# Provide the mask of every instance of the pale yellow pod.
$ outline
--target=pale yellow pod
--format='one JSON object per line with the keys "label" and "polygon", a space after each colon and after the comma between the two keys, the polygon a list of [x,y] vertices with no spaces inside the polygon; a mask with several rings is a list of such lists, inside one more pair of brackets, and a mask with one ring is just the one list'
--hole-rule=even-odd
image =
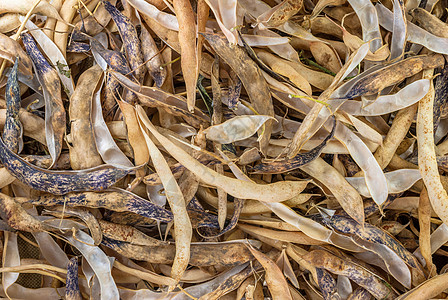
{"label": "pale yellow pod", "polygon": [[330,86],[334,79],[334,77],[329,74],[311,69],[303,65],[301,62],[297,61],[287,61],[287,63],[295,69],[297,73],[298,73],[304,77],[311,85],[321,90],[325,90],[326,89]]}
{"label": "pale yellow pod", "polygon": [[195,18],[190,2],[187,0],[174,0],[173,4],[179,23],[179,33],[178,37],[181,51],[181,57],[182,71],[187,91],[187,101],[188,109],[190,112],[194,111],[196,96],[196,85],[198,74],[198,57],[196,41],[197,31],[196,29]]}
{"label": "pale yellow pod", "polygon": [[[84,16],[90,16],[90,13],[93,13],[98,6],[99,9],[99,0],[90,0],[92,1],[81,3],[80,4],[80,13],[78,13],[75,16],[72,21],[73,24],[76,24],[81,21],[84,17]],[[82,19],[80,15],[80,14],[83,16]]]}
{"label": "pale yellow pod", "polygon": [[288,285],[284,276],[280,269],[269,257],[262,253],[256,250],[251,246],[248,247],[254,257],[258,260],[265,270],[266,271],[265,278],[269,289],[274,300],[288,300],[288,299],[292,300],[292,297],[289,291]]}
{"label": "pale yellow pod", "polygon": [[[43,29],[43,31],[52,41],[54,38],[54,31],[56,24],[57,20],[53,18],[48,18],[45,23],[45,25]],[[52,3],[53,6],[58,12],[62,6],[63,2],[63,0],[54,0]]]}
{"label": "pale yellow pod", "polygon": [[[433,113],[434,89],[433,84],[427,94],[419,103],[417,122],[418,161],[423,180],[426,186],[431,204],[434,210],[442,221],[446,224],[448,224],[448,195],[442,184],[438,169],[434,146],[433,123]],[[431,79],[433,74],[433,69],[430,69],[423,71],[423,78]]]}
{"label": "pale yellow pod", "polygon": [[287,63],[289,62],[270,53],[265,51],[260,50],[256,52],[258,57],[266,64],[275,72],[279,74],[289,78],[294,84],[307,94],[310,95],[312,94],[311,86],[306,79]]}
{"label": "pale yellow pod", "polygon": [[302,26],[306,28],[310,28],[313,35],[322,34],[330,35],[336,37],[340,39],[342,39],[343,34],[341,29],[334,25],[332,21],[325,17],[317,17],[311,20],[305,20],[302,24]]}
{"label": "pale yellow pod", "polygon": [[317,158],[317,159],[299,168],[320,182],[329,189],[339,203],[350,216],[361,224],[364,222],[364,215],[362,199],[360,195],[335,168],[328,164],[322,158]]}
{"label": "pale yellow pod", "polygon": [[314,18],[318,15],[328,6],[337,6],[342,5],[346,3],[346,0],[319,0],[315,6],[310,17],[310,18]]}
{"label": "pale yellow pod", "polygon": [[418,24],[426,30],[431,33],[439,37],[448,38],[448,24],[447,24],[429,12],[422,8],[416,8],[410,12],[411,16],[413,17],[417,24]]}
{"label": "pale yellow pod", "polygon": [[310,50],[315,59],[317,63],[335,73],[339,72],[341,68],[341,63],[336,54],[328,45],[322,42],[310,42]]}
{"label": "pale yellow pod", "polygon": [[432,262],[431,237],[431,206],[426,187],[421,192],[419,199],[418,214],[420,231],[419,240],[419,246],[421,254],[424,259],[426,263],[426,270],[429,272],[433,271],[435,273],[436,269]]}
{"label": "pale yellow pod", "polygon": [[103,71],[98,64],[83,73],[80,78],[73,94],[70,100],[69,112],[71,129],[67,139],[69,146],[71,166],[75,170],[91,168],[102,164],[102,160],[100,155],[97,150],[93,133],[93,129],[91,121],[91,111],[93,95],[99,79]]}
{"label": "pale yellow pod", "polygon": [[[126,124],[127,132],[126,136],[133,151],[134,161],[135,165],[139,165],[146,164],[149,160],[149,154],[147,146],[142,132],[139,125],[137,117],[135,113],[134,106],[130,104],[123,101],[117,101],[124,118]],[[142,177],[146,174],[144,169],[141,169],[136,172],[137,177]]]}
{"label": "pale yellow pod", "polygon": [[[37,2],[34,0],[18,0],[14,1],[0,1],[0,14],[5,13],[16,13],[26,15],[35,4]],[[50,4],[50,3],[45,0],[41,0],[34,9],[33,12],[41,15],[60,20],[62,20],[61,16],[58,13],[57,9]]]}
{"label": "pale yellow pod", "polygon": [[[41,118],[25,109],[20,109],[19,114],[20,121],[23,125],[24,132],[23,133],[24,135],[36,140],[42,144],[42,145],[46,145],[45,126],[45,121]],[[6,111],[3,107],[6,107],[2,99],[0,102],[0,107],[2,107],[0,110],[0,127],[4,126],[6,118]]]}
{"label": "pale yellow pod", "polygon": [[[155,169],[159,175],[163,185],[167,199],[174,216],[174,229],[176,245],[176,252],[171,272],[171,277],[178,282],[181,278],[188,265],[190,258],[190,246],[192,235],[192,226],[186,208],[186,203],[183,194],[172,173],[167,162],[160,151],[151,139],[146,129],[149,120],[141,106],[138,106],[138,110],[137,112],[139,125],[147,145],[149,153]],[[174,285],[169,288],[174,290]]]}
{"label": "pale yellow pod", "polygon": [[60,15],[63,20],[58,20],[55,26],[55,31],[53,40],[58,47],[65,56],[66,53],[66,48],[68,39],[69,29],[70,29],[66,22],[71,23],[77,11],[76,8],[80,0],[66,0],[62,5],[59,12]]}
{"label": "pale yellow pod", "polygon": [[0,33],[6,33],[11,31],[14,30],[19,27],[21,23],[18,17],[18,14],[11,13],[7,13],[1,16],[0,17]]}
{"label": "pale yellow pod", "polygon": [[[342,22],[342,20],[344,20],[344,24],[349,28],[353,30],[352,32],[353,32],[360,35],[362,34],[362,30],[360,21],[356,14],[351,6],[344,6],[340,6],[328,7],[324,9],[324,13],[333,19],[338,20],[336,21]],[[328,0],[331,1],[340,1],[338,0]]]}
{"label": "pale yellow pod", "polygon": [[[106,27],[111,19],[111,15],[107,11],[103,5],[98,5],[93,12],[93,16],[89,15],[84,18],[76,23],[75,28],[80,29],[83,25],[87,33],[91,36],[95,36],[103,30],[103,26]],[[116,0],[111,0],[110,3],[114,5],[116,4]]]}

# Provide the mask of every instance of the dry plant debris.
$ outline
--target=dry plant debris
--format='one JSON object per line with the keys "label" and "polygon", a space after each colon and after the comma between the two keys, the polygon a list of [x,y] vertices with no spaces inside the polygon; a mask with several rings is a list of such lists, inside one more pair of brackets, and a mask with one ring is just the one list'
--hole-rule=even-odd
{"label": "dry plant debris", "polygon": [[448,0],[407,0],[122,0],[0,0],[0,211],[1,299],[255,299],[415,299],[448,298],[448,243]]}

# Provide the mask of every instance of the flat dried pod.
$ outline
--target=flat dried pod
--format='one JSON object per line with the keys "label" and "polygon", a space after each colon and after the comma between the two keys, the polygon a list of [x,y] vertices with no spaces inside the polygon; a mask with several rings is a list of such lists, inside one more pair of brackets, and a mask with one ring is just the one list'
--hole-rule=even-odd
{"label": "flat dried pod", "polygon": [[256,133],[259,128],[267,121],[274,118],[269,116],[259,115],[247,115],[245,116],[237,116],[224,122],[220,124],[211,126],[207,128],[204,132],[207,138],[208,139],[221,144],[227,144],[232,143],[236,141],[243,140],[251,136]]}
{"label": "flat dried pod", "polygon": [[103,235],[111,239],[126,242],[133,244],[144,246],[157,246],[169,244],[167,243],[150,237],[132,226],[120,224],[111,223],[103,220],[99,220],[99,224],[100,224]]}
{"label": "flat dried pod", "polygon": [[47,146],[52,157],[54,164],[61,152],[65,130],[65,110],[62,102],[61,93],[61,84],[56,71],[50,65],[39,50],[33,38],[28,33],[21,36],[25,46],[25,47],[32,60],[37,73],[38,80],[42,86],[45,102],[45,129]]}
{"label": "flat dried pod", "polygon": [[[41,143],[42,145],[46,145],[45,126],[45,121],[38,116],[22,108],[19,111],[19,117],[20,121],[23,125],[23,135],[30,137]],[[6,118],[6,109],[0,109],[0,125],[4,125]],[[51,164],[47,166],[50,167]]]}
{"label": "flat dried pod", "polygon": [[97,219],[94,216],[88,209],[76,207],[77,208],[70,208],[58,206],[50,210],[44,210],[41,215],[52,215],[59,218],[63,218],[66,216],[77,218],[81,220],[87,227],[93,240],[93,245],[98,246],[101,242],[103,236],[101,229]]}
{"label": "flat dried pod", "polygon": [[[204,229],[205,232],[208,233],[214,229],[220,228],[217,217],[205,211],[203,207],[195,197],[193,197],[188,204],[187,209],[190,219],[194,220],[192,224],[194,228],[200,229]],[[242,200],[238,200],[236,204],[242,207]],[[237,212],[237,218],[239,215],[237,210]]]}
{"label": "flat dried pod", "polygon": [[[211,226],[207,224],[207,226],[200,226],[203,224],[199,224],[198,229],[198,233],[202,236],[209,239],[219,237],[232,230],[235,228],[239,220],[240,215],[242,211],[244,204],[245,201],[240,199],[234,199],[234,209],[233,214],[229,222],[226,227],[222,228],[219,226],[222,230],[218,233],[217,234],[208,232],[215,224],[210,224],[213,226]],[[204,228],[205,230],[200,230]],[[218,220],[215,221],[218,222]]]}
{"label": "flat dried pod", "polygon": [[265,270],[265,279],[269,289],[274,300],[275,299],[292,299],[292,297],[287,286],[287,282],[279,267],[267,256],[250,246],[249,245],[249,249],[253,256],[258,260]]}
{"label": "flat dried pod", "polygon": [[[75,38],[77,30],[84,30],[85,33],[91,36],[95,36],[101,32],[104,28],[111,20],[111,16],[103,6],[98,6],[93,10],[92,14],[85,17],[80,20],[76,23],[74,32],[72,36],[72,43]],[[117,1],[115,0],[108,1],[113,5],[115,5]]]}
{"label": "flat dried pod", "polygon": [[196,84],[199,71],[196,43],[197,32],[194,13],[189,0],[174,0],[173,5],[179,24],[179,33],[178,35],[180,47],[181,61],[181,66],[187,92],[187,105],[190,112],[194,111],[196,96]]}
{"label": "flat dried pod", "polygon": [[69,24],[73,21],[78,10],[76,5],[78,2],[74,0],[69,0],[63,2],[60,7],[59,10],[62,20],[58,20],[54,26],[54,30],[53,41],[58,47],[65,56],[66,50],[70,28]]}
{"label": "flat dried pod", "polygon": [[32,216],[13,198],[7,195],[2,193],[0,196],[0,204],[2,211],[2,218],[5,219],[10,227],[16,230],[21,230],[31,232],[37,232],[47,230],[51,229],[50,228]]}
{"label": "flat dried pod", "polygon": [[[237,1],[233,0],[229,1],[211,0],[205,0],[205,2],[212,11],[214,15],[219,27],[222,31],[225,36],[228,40],[230,44],[235,45],[237,42],[237,34],[234,30],[237,26]],[[206,32],[204,30],[199,32]]]}
{"label": "flat dried pod", "polygon": [[144,75],[146,72],[146,66],[145,66],[141,47],[141,43],[139,39],[135,28],[130,19],[125,16],[114,6],[110,2],[103,0],[102,2],[106,9],[110,14],[112,18],[117,26],[126,52],[126,56],[130,64],[133,75],[137,80],[138,82],[142,82]]}
{"label": "flat dried pod", "polygon": [[144,136],[152,162],[156,171],[159,175],[165,192],[166,197],[173,213],[174,228],[176,243],[176,253],[172,268],[171,277],[179,282],[183,273],[186,269],[188,265],[188,255],[190,251],[190,246],[192,235],[192,226],[186,210],[185,198],[170,169],[166,161],[159,150],[149,136],[143,124],[145,121],[150,122],[147,116],[143,111],[142,107],[138,106],[138,110],[139,124]]}
{"label": "flat dried pod", "polygon": [[36,232],[32,234],[34,238],[38,244],[43,257],[53,266],[63,268],[67,268],[68,264],[69,264],[69,260],[66,254],[48,232]]}
{"label": "flat dried pod", "polygon": [[282,173],[290,171],[298,168],[309,163],[315,159],[319,156],[329,140],[333,137],[335,131],[336,125],[336,118],[333,121],[333,127],[331,131],[327,137],[317,146],[308,152],[304,153],[298,153],[295,157],[288,159],[280,161],[276,161],[271,163],[266,163],[255,165],[250,171],[256,174],[269,174]]}
{"label": "flat dried pod", "polygon": [[42,50],[50,60],[53,66],[57,67],[58,71],[58,75],[60,79],[63,86],[64,91],[69,97],[73,94],[74,90],[74,85],[69,66],[64,56],[54,42],[40,29],[32,22],[28,20],[26,24],[27,29],[29,29],[31,34],[36,41],[39,45]]}
{"label": "flat dried pod", "polygon": [[[252,256],[246,246],[241,242],[227,242],[223,243],[191,243],[190,248],[189,264],[195,266],[231,266],[244,263],[251,259]],[[110,239],[105,237],[102,243],[106,246],[126,257],[133,259],[146,261],[151,263],[172,264],[175,256],[175,245],[155,246],[145,246],[135,245]]]}
{"label": "flat dried pod", "polygon": [[[442,245],[446,243],[448,236],[448,226],[444,224],[441,224],[437,229],[433,231],[430,237],[430,251],[431,255],[435,253]],[[423,264],[421,265],[428,267],[426,264],[425,259],[422,254],[428,255],[427,254],[429,255],[429,251],[428,253],[422,253],[422,249],[417,248],[417,249],[414,253],[415,257]],[[419,207],[420,205],[418,202],[415,206]],[[431,211],[431,216],[435,214]],[[424,252],[427,249],[423,249]]]}
{"label": "flat dried pod", "polygon": [[[2,255],[2,267],[14,267],[20,265],[20,256],[18,248],[17,237],[16,233],[5,232],[5,240],[4,245],[5,249]],[[8,295],[8,288],[15,283],[19,276],[19,273],[6,272],[2,272],[2,288],[5,294]]]}
{"label": "flat dried pod", "polygon": [[[436,36],[408,21],[407,24],[407,41],[424,46],[425,47],[434,52],[442,54],[448,54],[447,47],[448,43],[448,39]],[[389,31],[393,31],[393,13],[380,3],[375,6],[377,12],[380,25]]]}
{"label": "flat dried pod", "polygon": [[[331,71],[335,73],[339,72],[341,68],[341,62],[335,51],[331,47],[326,44],[322,42],[310,42],[310,50],[315,59],[317,63]],[[366,56],[367,60],[369,58]]]}
{"label": "flat dried pod", "polygon": [[328,88],[331,84],[333,80],[333,76],[329,74],[312,69],[305,66],[298,60],[297,61],[293,60],[295,61],[289,61],[288,64],[290,65],[300,74],[313,86],[319,89],[324,90]]}
{"label": "flat dried pod", "polygon": [[67,268],[66,287],[66,291],[65,293],[66,299],[71,300],[81,300],[82,298],[79,286],[78,277],[78,259],[77,257],[73,257],[70,261]]}
{"label": "flat dried pod", "polygon": [[224,298],[225,294],[231,296],[231,292],[237,289],[253,272],[258,270],[259,264],[254,267],[250,266],[245,268],[240,272],[221,281],[216,288],[212,291],[203,295],[198,299],[202,300],[211,299],[215,300]]}
{"label": "flat dried pod", "polygon": [[[288,43],[285,43],[277,45],[267,45],[270,50],[281,57],[291,61],[299,61],[299,56],[297,52],[292,46],[289,42],[290,40],[289,38],[287,42]],[[267,36],[265,37],[278,38],[283,38],[278,34],[270,30],[253,30],[255,31],[253,32],[257,34],[256,36],[262,37]]]}
{"label": "flat dried pod", "polygon": [[423,189],[420,196],[419,201],[419,206],[418,210],[419,218],[419,225],[420,229],[419,234],[419,245],[420,255],[414,254],[426,268],[430,273],[434,267],[432,260],[431,237],[431,221],[430,223],[431,215],[431,209],[429,197],[426,189]]}
{"label": "flat dried pod", "polygon": [[100,248],[95,246],[92,246],[93,242],[92,238],[87,234],[79,230],[73,233],[69,231],[64,237],[68,242],[79,250],[92,268],[98,280],[101,291],[101,299],[119,299],[118,289],[111,275],[111,266],[108,258]]}
{"label": "flat dried pod", "polygon": [[299,11],[303,5],[303,1],[299,0],[283,0],[282,2],[268,10],[257,18],[257,22],[262,25],[268,27],[277,27],[283,24],[287,21]]}
{"label": "flat dried pod", "polygon": [[[357,36],[349,32],[341,25],[334,23],[335,24],[341,29],[342,33],[342,38],[344,43],[351,51],[355,51],[357,49],[363,44],[365,43],[364,41]],[[387,45],[384,45],[375,51],[373,51],[369,50],[368,54],[366,55],[366,59],[372,61],[383,61],[388,58],[390,54],[389,49]],[[310,50],[311,48],[312,44],[311,46],[310,44]]]}
{"label": "flat dried pod", "polygon": [[[264,115],[273,116],[274,114],[270,93],[266,82],[257,66],[243,50],[236,45],[232,46],[228,45],[223,37],[215,34],[204,34],[205,39],[206,39],[217,53],[225,62],[231,66],[242,82],[257,113]],[[271,134],[273,122],[269,120],[265,125],[263,135],[260,140],[260,149],[264,154]]]}
{"label": "flat dried pod", "polygon": [[394,0],[393,3],[394,17],[393,30],[391,42],[391,51],[390,60],[400,59],[403,57],[406,44],[407,32],[407,26],[406,9],[402,0]]}
{"label": "flat dried pod", "polygon": [[[328,164],[322,158],[318,158],[308,164],[301,167],[302,170],[320,182],[329,189],[339,203],[348,214],[358,222],[361,224],[364,222],[364,216],[362,200],[360,195],[344,178],[335,168]],[[331,176],[327,175],[331,174]]]}
{"label": "flat dried pod", "polygon": [[338,6],[342,5],[346,3],[346,0],[319,0],[316,4],[314,8],[310,17],[311,18],[315,17],[321,13],[326,7],[331,6]]}
{"label": "flat dried pod", "polygon": [[[146,176],[143,178],[143,182],[147,185],[153,186],[156,185],[160,185],[161,183],[160,179],[157,173],[150,173],[150,174]],[[183,164],[177,163],[172,166],[171,167],[171,171],[176,179],[177,179],[181,176],[185,169],[186,168],[182,165]],[[212,165],[216,163],[216,161],[213,161],[208,158],[202,158],[197,159],[199,162],[205,165]]]}
{"label": "flat dried pod", "polygon": [[[235,75],[230,84],[228,90],[228,96],[229,102],[228,106],[230,109],[234,109],[237,107],[241,93],[242,83],[240,79],[238,78],[234,72]],[[216,75],[219,70],[215,70],[215,65],[217,65],[218,65],[218,60],[216,64],[214,62],[212,69],[212,78],[211,76],[212,84],[212,88],[214,92],[219,94],[220,95],[213,95],[214,99],[219,98],[221,97],[220,93],[219,88],[220,90],[218,79],[219,75]],[[219,101],[215,100],[217,101],[213,101],[213,105]],[[214,111],[218,110],[214,107]]]}
{"label": "flat dried pod", "polygon": [[426,79],[421,79],[409,84],[395,94],[384,95],[380,96],[372,103],[366,106],[365,107],[361,101],[349,100],[343,103],[340,109],[347,113],[357,116],[378,116],[387,114],[410,106],[422,99],[427,93],[430,87],[430,82]]}
{"label": "flat dried pod", "polygon": [[2,138],[4,139],[5,143],[10,150],[16,153],[18,153],[22,150],[23,146],[23,142],[22,138],[23,128],[19,118],[20,102],[21,101],[20,94],[19,85],[17,77],[18,67],[18,59],[16,59],[14,66],[11,71],[8,78],[6,86],[6,102],[7,110],[5,124],[3,130]]}
{"label": "flat dried pod", "polygon": [[338,215],[334,215],[330,217],[324,217],[323,220],[327,225],[345,234],[354,234],[360,238],[366,241],[374,243],[378,243],[386,246],[393,250],[405,263],[414,268],[418,268],[416,260],[408,250],[406,250],[402,244],[387,233],[380,229],[368,223],[364,223],[364,226],[360,225],[350,218]]}
{"label": "flat dried pod", "polygon": [[337,283],[336,281],[329,272],[322,268],[317,267],[319,268],[316,268],[317,279],[317,283],[322,292],[324,299],[340,299],[340,295],[338,294],[337,287]]}
{"label": "flat dried pod", "polygon": [[187,104],[184,98],[169,93],[155,87],[140,86],[121,74],[112,71],[112,75],[118,79],[120,83],[140,96],[139,103],[144,106],[157,107],[166,110],[167,112],[176,116],[181,116],[190,124],[195,127],[199,127],[202,124],[206,125],[209,121],[209,118],[201,111],[196,107],[193,113],[188,111]]}
{"label": "flat dried pod", "polygon": [[422,27],[429,32],[437,36],[447,38],[448,36],[445,30],[447,29],[447,24],[429,12],[422,8],[418,7],[409,12],[414,20]]}
{"label": "flat dried pod", "polygon": [[133,165],[126,156],[117,145],[114,140],[107,126],[103,117],[103,113],[101,103],[101,88],[103,81],[99,80],[100,88],[96,90],[93,95],[91,111],[91,120],[95,142],[96,148],[102,159],[106,163],[118,167],[128,168],[132,168]]}
{"label": "flat dried pod", "polygon": [[[388,189],[388,193],[393,194],[400,193],[405,191],[412,187],[416,182],[422,178],[419,170],[409,169],[402,169],[386,173],[385,173]],[[363,177],[346,177],[346,179],[362,196],[367,197],[371,197],[369,190],[366,185]]]}
{"label": "flat dried pod", "polygon": [[73,42],[69,44],[66,50],[68,51],[66,52],[77,53],[85,53],[87,54],[91,49],[90,45],[86,43],[73,41]]}
{"label": "flat dried pod", "polygon": [[149,201],[127,191],[117,189],[115,190],[100,193],[96,192],[68,193],[62,196],[57,196],[49,194],[40,195],[30,200],[30,203],[37,205],[51,206],[60,205],[64,205],[71,207],[83,206],[93,208],[106,208],[113,211],[122,212],[132,212],[148,218],[158,220],[164,222],[170,222],[173,218],[172,213],[159,206],[155,205]]}
{"label": "flat dried pod", "polygon": [[[299,89],[304,92],[308,95],[312,94],[311,86],[304,77],[300,74],[283,59],[277,57],[265,51],[257,51],[257,56],[265,63],[271,68],[275,75],[279,73],[281,81],[288,83],[293,82],[292,86]],[[268,72],[269,75],[272,75],[272,72]],[[278,79],[278,75],[273,78]],[[265,72],[266,70],[264,67],[263,69]],[[284,78],[290,78],[286,80]]]}
{"label": "flat dried pod", "polygon": [[371,41],[370,45],[370,49],[373,53],[380,48],[382,44],[382,41],[377,14],[374,5],[368,0],[354,1],[356,0],[347,0],[352,7],[359,19],[362,27],[363,37],[363,41],[367,42]]}
{"label": "flat dried pod", "polygon": [[[35,4],[35,1],[31,0],[20,0],[16,2],[4,1],[0,4],[0,14],[5,13],[16,13],[26,15]],[[58,12],[50,3],[45,0],[41,0],[33,10],[33,12],[41,15],[60,20],[62,19]]]}
{"label": "flat dried pod", "polygon": [[[251,182],[244,182],[240,180],[221,175],[199,163],[184,151],[158,132],[141,109],[137,108],[137,112],[143,123],[163,146],[168,152],[188,169],[196,175],[201,181],[221,188],[229,194],[242,199],[254,199],[262,201],[270,202],[274,201],[279,202],[289,199],[298,194],[303,190],[309,181],[283,181],[270,184],[258,184]],[[282,190],[282,195],[279,197],[277,190]]]}
{"label": "flat dried pod", "polygon": [[118,51],[107,49],[98,41],[94,39],[90,39],[90,44],[92,49],[92,53],[96,59],[96,55],[99,55],[107,64],[111,69],[125,75],[129,75],[132,71],[126,59],[122,53]]}
{"label": "flat dried pod", "polygon": [[298,214],[293,210],[282,203],[263,203],[268,207],[281,219],[291,225],[303,232],[310,237],[314,239],[330,243],[344,249],[357,252],[363,250],[357,245],[349,238],[340,234],[333,232],[317,222],[308,218],[302,216]]}
{"label": "flat dried pod", "polygon": [[[265,213],[270,212],[270,209],[262,204],[261,202],[254,200],[245,200],[244,205],[241,212],[242,215],[252,215]],[[199,186],[198,192],[198,196],[204,201],[213,207],[218,208],[218,198],[205,191]],[[303,194],[303,193],[296,196],[291,199],[284,202],[287,205],[291,207],[296,207],[308,201],[313,196],[310,194]],[[232,213],[234,209],[234,205],[227,203],[227,209],[228,213]]]}
{"label": "flat dried pod", "polygon": [[30,59],[25,52],[21,47],[19,43],[6,35],[0,33],[0,57],[9,61],[14,64],[17,57],[19,57],[19,69],[21,73],[28,76],[32,76],[32,63]]}
{"label": "flat dried pod", "polygon": [[252,47],[271,46],[276,46],[289,43],[289,39],[287,38],[275,35],[270,36],[256,35],[246,34],[242,34],[242,36],[246,42],[246,43]]}
{"label": "flat dried pod", "polygon": [[84,72],[79,78],[74,92],[70,100],[69,114],[70,118],[70,133],[66,138],[69,146],[70,160],[71,166],[73,170],[88,169],[102,164],[102,160],[95,143],[94,133],[91,120],[93,98],[98,82],[101,81],[102,70],[99,65],[95,65]]}
{"label": "flat dried pod", "polygon": [[[431,200],[431,204],[437,214],[444,222],[448,222],[446,213],[445,200],[448,196],[440,181],[440,175],[438,171],[436,157],[434,148],[433,119],[434,88],[431,81],[431,87],[429,91],[419,103],[419,109],[417,119],[417,134],[419,153],[418,157],[419,163],[419,168],[424,182],[428,190],[429,199]],[[428,70],[423,74],[424,78],[428,78],[432,76],[434,70]]]}
{"label": "flat dried pod", "polygon": [[136,9],[147,17],[152,19],[168,29],[178,31],[179,29],[179,24],[177,19],[174,15],[166,13],[160,10],[155,6],[145,1],[141,0],[130,0],[127,2]]}
{"label": "flat dried pod", "polygon": [[[442,55],[434,54],[436,55],[427,55],[411,57],[406,59],[386,66],[360,79],[355,78],[345,84],[351,87],[345,92],[343,85],[336,91],[332,95],[333,98],[345,98],[343,99],[354,98],[363,95],[370,95],[375,94],[387,87],[400,82],[406,78],[414,75],[423,70],[435,68],[443,66],[445,62]],[[338,92],[340,91],[344,91],[343,93]]]}
{"label": "flat dried pod", "polygon": [[308,261],[315,266],[319,268],[323,268],[333,273],[346,276],[370,292],[375,298],[388,299],[394,299],[396,295],[392,289],[383,281],[362,268],[331,254],[324,250],[315,250],[304,256],[304,259]]}
{"label": "flat dried pod", "polygon": [[[18,297],[31,297],[29,298],[35,297],[56,298],[63,294],[64,294],[64,288],[63,287],[55,289],[46,287],[35,289],[23,287],[22,285],[17,284],[13,283],[8,289],[8,295],[15,298]],[[44,274],[48,276],[48,273]],[[3,294],[6,296],[5,292]]]}
{"label": "flat dried pod", "polygon": [[14,13],[4,13],[0,18],[0,33],[6,33],[14,30],[18,28],[21,24],[20,20],[19,19],[19,15]]}
{"label": "flat dried pod", "polygon": [[[226,293],[222,290],[226,288],[225,283],[231,283],[235,277],[242,273],[247,273],[247,268],[250,263],[245,263],[234,267],[220,274],[215,278],[206,282],[193,286],[188,287],[184,290],[195,297],[199,297],[203,296],[206,297],[213,293],[217,292],[220,296]],[[237,288],[231,284],[227,287],[227,291],[232,290]],[[182,299],[183,294],[177,299]]]}
{"label": "flat dried pod", "polygon": [[[150,158],[148,149],[144,139],[143,133],[140,128],[137,116],[135,112],[134,106],[130,104],[123,101],[119,101],[117,102],[124,117],[126,124],[127,135],[126,138],[128,140],[133,152],[134,156],[134,163],[139,166],[146,164]],[[141,169],[136,172],[137,177],[141,177],[146,174],[145,170]]]}
{"label": "flat dried pod", "polygon": [[60,195],[75,191],[84,191],[89,190],[100,191],[106,189],[131,172],[131,170],[118,169],[112,166],[104,165],[94,168],[76,171],[52,171],[39,168],[28,163],[22,159],[17,155],[7,148],[3,141],[0,138],[0,159],[11,174],[25,184],[37,190],[52,193],[56,195]]}
{"label": "flat dried pod", "polygon": [[280,241],[293,243],[305,245],[321,245],[325,242],[315,240],[306,236],[303,232],[282,231],[274,230],[243,224],[238,224],[238,228],[242,229],[245,232],[257,238],[261,237],[265,237]]}
{"label": "flat dried pod", "polygon": [[444,275],[439,275],[430,279],[429,279],[420,285],[411,290],[395,299],[404,299],[408,300],[415,299],[415,300],[420,299],[427,299],[435,297],[441,293],[445,290],[447,283],[446,278],[447,280],[447,274],[442,274]]}
{"label": "flat dried pod", "polygon": [[[290,158],[298,154],[305,141],[311,137],[319,129],[324,125],[330,115],[329,111],[324,109],[324,104],[317,102],[303,120],[301,125],[294,135],[289,151],[287,156]],[[364,44],[349,57],[345,64],[335,77],[329,87],[320,95],[318,100],[327,101],[332,95],[337,86],[365,57],[369,49],[369,44]],[[323,116],[319,117],[321,111]]]}
{"label": "flat dried pod", "polygon": [[[268,84],[277,88],[277,85],[282,85],[287,91],[294,91],[286,86],[282,84],[274,84],[275,81],[286,83],[299,90],[301,89],[292,81],[288,77],[279,73],[288,73],[282,67],[286,62],[264,51],[260,51],[261,56],[265,56],[266,61],[266,56],[274,60],[271,64],[271,68],[262,60],[258,56],[252,48],[242,38],[242,36],[240,36],[243,42],[245,49],[249,55],[257,64],[260,68],[264,78]],[[299,75],[294,72],[290,75],[296,82],[300,82],[299,86],[300,85],[304,86],[310,89],[306,84],[306,80],[302,80],[303,78]],[[287,65],[286,70],[290,69]],[[277,73],[275,70],[280,71]],[[279,61],[274,61],[277,59]]]}
{"label": "flat dried pod", "polygon": [[[205,0],[198,1],[196,10],[197,32],[205,32],[208,19],[209,18],[210,8],[208,4]],[[199,71],[201,70],[201,66],[203,62],[203,54],[204,37],[198,34],[197,41],[197,54],[198,52],[197,58],[199,67]],[[233,9],[236,8],[236,1],[227,1],[224,3],[229,3],[229,7],[230,11],[229,15],[231,16],[229,20],[231,22],[237,18],[233,16]]]}
{"label": "flat dried pod", "polygon": [[167,75],[167,69],[163,66],[163,59],[156,45],[154,40],[144,25],[141,28],[141,33],[140,38],[142,42],[142,50],[144,58],[147,68],[157,87],[161,87]]}
{"label": "flat dried pod", "polygon": [[445,65],[442,70],[439,76],[435,77],[434,87],[435,91],[433,115],[434,129],[435,133],[441,119],[442,114],[445,109],[448,95],[448,87],[447,83],[448,77],[448,64],[445,63]]}
{"label": "flat dried pod", "polygon": [[153,32],[163,41],[170,47],[177,52],[180,53],[180,46],[178,36],[178,32],[167,28],[162,25],[155,20],[145,14],[141,14],[141,16],[144,21]]}

